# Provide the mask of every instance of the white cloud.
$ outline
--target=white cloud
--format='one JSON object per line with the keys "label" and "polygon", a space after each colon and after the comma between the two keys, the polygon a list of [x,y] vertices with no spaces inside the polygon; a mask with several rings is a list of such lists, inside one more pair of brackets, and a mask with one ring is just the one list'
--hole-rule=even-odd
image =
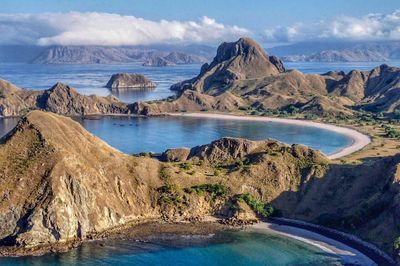
{"label": "white cloud", "polygon": [[400,10],[397,10],[389,14],[371,14],[361,17],[355,17],[343,16],[333,20],[327,21],[321,21],[317,23],[306,24],[302,23],[298,23],[294,25],[286,27],[278,27],[266,30],[265,33],[265,38],[270,41],[287,42],[291,42],[309,40],[400,40]]}
{"label": "white cloud", "polygon": [[124,16],[117,14],[89,12],[90,13],[70,12],[68,13],[17,14],[0,14],[0,32],[1,36],[0,43],[19,44],[62,45],[137,45],[144,44],[185,42],[188,43],[212,43],[227,39],[237,38],[237,37],[250,34],[247,29],[236,26],[225,25],[217,22],[213,19],[205,16],[197,21],[170,21],[166,20],[154,21],[144,19],[133,16]]}

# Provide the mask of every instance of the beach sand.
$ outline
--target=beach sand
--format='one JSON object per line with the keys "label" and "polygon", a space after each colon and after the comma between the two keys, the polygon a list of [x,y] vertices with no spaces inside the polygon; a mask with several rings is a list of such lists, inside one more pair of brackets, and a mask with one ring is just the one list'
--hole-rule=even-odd
{"label": "beach sand", "polygon": [[168,115],[177,116],[193,117],[206,118],[221,119],[236,120],[255,121],[266,122],[272,122],[305,126],[314,127],[323,129],[339,133],[348,137],[352,139],[352,144],[332,154],[326,155],[330,159],[335,159],[346,156],[359,150],[368,145],[371,141],[370,137],[359,132],[353,129],[348,128],[334,125],[315,122],[311,121],[303,120],[290,119],[265,117],[249,116],[229,115],[225,114],[207,113],[171,113]]}
{"label": "beach sand", "polygon": [[344,263],[352,265],[363,265],[367,266],[372,265],[378,265],[365,255],[357,250],[352,248],[341,242],[337,241],[316,233],[303,229],[295,227],[275,224],[273,223],[262,222],[251,226],[250,225],[249,229],[265,230],[267,232],[273,233],[300,241],[316,247],[320,249],[329,254],[339,257]]}

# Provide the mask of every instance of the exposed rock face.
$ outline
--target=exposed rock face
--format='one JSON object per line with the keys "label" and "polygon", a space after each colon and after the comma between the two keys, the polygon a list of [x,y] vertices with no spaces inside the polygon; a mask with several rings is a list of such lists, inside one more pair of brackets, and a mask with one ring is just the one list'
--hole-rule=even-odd
{"label": "exposed rock face", "polygon": [[119,74],[113,74],[106,86],[108,88],[115,90],[140,89],[143,88],[155,88],[156,84],[146,77],[146,76],[139,74],[117,73]]}
{"label": "exposed rock face", "polygon": [[28,114],[9,135],[2,140],[4,144],[0,146],[0,196],[0,219],[2,226],[0,230],[0,239],[7,243],[28,247],[76,239],[84,239],[95,233],[134,221],[159,216],[152,203],[153,187],[158,187],[158,162],[150,159],[129,157],[114,149],[85,130],[76,121],[53,114],[35,111]]}
{"label": "exposed rock face", "polygon": [[57,83],[50,89],[42,91],[27,90],[18,88],[6,81],[0,80],[0,116],[19,116],[24,115],[27,111],[37,109],[49,111],[56,113],[70,116],[118,114],[127,114],[130,112],[129,108],[126,104],[121,102],[115,96],[101,97],[93,95],[89,96],[80,95],[75,89],[61,83]]}

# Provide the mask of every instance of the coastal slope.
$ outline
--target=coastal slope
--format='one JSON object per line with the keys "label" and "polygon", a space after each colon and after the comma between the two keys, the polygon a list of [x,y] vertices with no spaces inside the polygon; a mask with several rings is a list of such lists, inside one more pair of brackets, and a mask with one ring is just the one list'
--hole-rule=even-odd
{"label": "coastal slope", "polygon": [[76,122],[68,118],[44,112],[35,111],[30,113],[20,121],[16,128],[1,140],[0,151],[0,222],[1,226],[0,237],[2,244],[28,247],[88,238],[93,234],[134,221],[157,217],[156,209],[152,206],[153,188],[158,186],[158,162],[150,159],[130,157],[116,150],[85,130]]}

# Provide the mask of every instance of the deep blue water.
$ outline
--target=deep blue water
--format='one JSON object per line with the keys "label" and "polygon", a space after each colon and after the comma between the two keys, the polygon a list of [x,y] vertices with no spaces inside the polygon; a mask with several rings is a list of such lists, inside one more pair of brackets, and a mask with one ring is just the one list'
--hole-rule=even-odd
{"label": "deep blue water", "polygon": [[19,87],[35,89],[41,90],[49,88],[58,82],[62,82],[75,88],[81,93],[87,95],[95,94],[101,96],[106,96],[111,94],[110,90],[104,87],[113,73],[137,73],[146,75],[158,85],[155,90],[130,91],[117,93],[112,93],[126,103],[167,98],[175,93],[168,89],[173,83],[188,79],[198,74],[201,65],[182,65],[162,67],[144,67],[138,64],[119,64],[115,65],[111,64],[103,65],[49,65],[27,64],[0,64],[0,78],[11,82]]}
{"label": "deep blue water", "polygon": [[269,138],[276,139],[289,144],[298,143],[303,144],[322,151],[328,155],[350,144],[352,140],[347,137],[328,130],[324,130],[312,127],[294,125],[272,122],[264,122],[229,120],[204,118],[174,117],[130,118],[122,117],[118,118],[112,117],[107,117],[99,120],[86,120],[80,121],[86,129],[98,136],[114,147],[126,153],[153,152],[162,152],[169,148],[184,147],[191,147],[209,143],[214,140],[227,136],[232,137],[241,137],[254,140],[259,140]]}
{"label": "deep blue water", "polygon": [[[169,148],[184,147],[191,147],[209,143],[214,140],[227,136],[232,137],[241,137],[253,140],[260,140],[268,138],[273,138],[288,144],[300,143],[316,149],[320,150],[326,154],[331,154],[350,144],[352,140],[347,137],[331,131],[305,126],[294,125],[272,122],[229,120],[205,118],[175,117],[154,117],[148,118],[126,117],[105,117],[98,120],[78,120],[85,128],[105,141],[112,146],[128,154],[143,152],[162,152]],[[17,119],[0,119],[0,137],[4,134],[16,124]]]}
{"label": "deep blue water", "polygon": [[5,266],[34,265],[76,265],[80,266],[115,265],[172,265],[176,266],[191,265],[227,265],[250,265],[254,266],[263,265],[310,265],[342,265],[340,259],[331,255],[327,254],[312,246],[299,241],[261,231],[254,231],[250,232],[227,232],[210,237],[179,237],[167,240],[154,240],[146,243],[131,241],[105,241],[100,247],[99,242],[87,243],[80,247],[66,253],[54,255],[47,255],[40,257],[12,258],[0,258],[0,264]]}

